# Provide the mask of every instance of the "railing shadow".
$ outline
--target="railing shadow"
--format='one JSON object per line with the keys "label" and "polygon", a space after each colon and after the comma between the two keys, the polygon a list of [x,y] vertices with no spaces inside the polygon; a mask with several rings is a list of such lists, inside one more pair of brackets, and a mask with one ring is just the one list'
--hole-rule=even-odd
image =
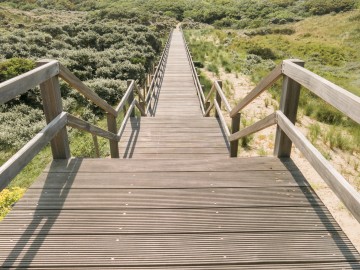
{"label": "railing shadow", "polygon": [[[280,158],[281,161],[299,185],[300,188],[306,198],[309,202],[312,208],[319,218],[319,219],[323,224],[326,229],[331,235],[334,242],[337,246],[346,260],[350,262],[357,262],[359,254],[357,253],[355,247],[352,251],[349,247],[350,242],[345,242],[343,238],[344,236],[340,235],[337,225],[336,221],[332,218],[330,218],[331,215],[323,204],[316,203],[321,200],[317,195],[304,176],[298,168],[291,158]],[[308,184],[307,186],[302,185],[304,182]],[[357,269],[356,267],[352,269]]]}
{"label": "railing shadow", "polygon": [[[138,137],[140,132],[141,126],[141,117],[136,117],[138,118],[133,117],[135,118],[130,118],[131,128],[131,133],[129,136],[125,150],[123,156],[123,158],[132,158],[135,150]],[[136,120],[136,121],[133,120],[137,119]]]}
{"label": "railing shadow", "polygon": [[[69,194],[77,172],[81,164],[81,159],[70,159],[66,167],[70,169],[70,173],[64,173],[64,177],[57,179],[57,186],[62,188],[54,188],[51,178],[52,173],[56,173],[57,161],[52,162],[38,201],[37,205],[32,216],[32,220],[20,237],[18,241],[2,264],[2,268],[20,267],[26,267],[30,265],[38,253],[52,228],[60,214],[66,200]],[[50,209],[48,204],[50,199],[56,202]]]}

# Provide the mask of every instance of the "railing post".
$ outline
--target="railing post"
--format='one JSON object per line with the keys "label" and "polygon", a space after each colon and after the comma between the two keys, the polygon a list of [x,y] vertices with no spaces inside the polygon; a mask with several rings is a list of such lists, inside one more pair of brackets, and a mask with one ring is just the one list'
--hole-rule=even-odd
{"label": "railing post", "polygon": [[[129,101],[129,105],[130,104],[134,101],[134,93],[135,85],[133,87],[133,88],[130,93],[128,101]],[[132,111],[130,115],[130,117],[135,117],[135,106],[132,110]],[[127,80],[127,87],[129,87],[131,85],[132,81],[133,80]],[[134,85],[136,82],[134,80]]]}
{"label": "railing post", "polygon": [[[43,105],[44,112],[47,124],[48,124],[56,117],[63,112],[62,102],[59,81],[58,76],[55,76],[40,84],[40,88]],[[68,137],[66,127],[63,127],[58,133],[51,141],[51,145],[52,153],[54,159],[66,159],[70,158],[70,151]],[[37,67],[48,63],[50,60],[41,60],[37,62]]]}
{"label": "railing post", "polygon": [[[114,115],[107,113],[107,119],[108,131],[113,133],[116,134],[117,134],[117,127],[116,118]],[[119,154],[118,141],[109,140],[110,148],[111,158],[119,158]]]}
{"label": "railing post", "polygon": [[[300,94],[300,89],[301,85],[295,81],[288,77],[284,75],[283,81],[282,92],[280,103],[280,108],[279,108],[292,123],[295,124]],[[277,128],[275,142],[274,155],[278,157],[290,157],[291,152],[292,142],[282,130],[278,125]],[[294,61],[294,63],[300,66],[304,67],[304,61],[298,60]]]}
{"label": "railing post", "polygon": [[[216,91],[216,100],[220,108],[221,108],[221,102],[222,100],[220,94],[219,95],[218,91]],[[219,80],[217,82],[219,85],[221,89],[222,87],[222,82],[223,81]],[[216,110],[215,111],[215,117],[218,118],[219,118],[219,116]]]}
{"label": "railing post", "polygon": [[[242,114],[238,113],[232,118],[231,129],[232,135],[240,130],[240,121],[241,115]],[[230,142],[230,157],[237,157],[238,153],[238,150],[239,140],[235,140],[235,141]]]}

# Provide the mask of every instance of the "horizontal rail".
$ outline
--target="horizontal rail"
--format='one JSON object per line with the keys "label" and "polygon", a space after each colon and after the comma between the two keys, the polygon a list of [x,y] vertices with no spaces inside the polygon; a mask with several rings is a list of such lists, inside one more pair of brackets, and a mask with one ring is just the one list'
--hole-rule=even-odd
{"label": "horizontal rail", "polygon": [[53,120],[34,137],[5,163],[0,167],[0,191],[4,189],[17,174],[39,153],[51,140],[60,130],[66,126],[67,122],[67,113],[64,112],[60,114]]}
{"label": "horizontal rail", "polygon": [[276,116],[276,112],[272,114],[259,121],[254,124],[243,129],[237,132],[230,135],[229,140],[231,142],[237,140],[238,140],[243,137],[247,136],[262,130],[273,125],[277,123]]}
{"label": "horizontal rail", "polygon": [[331,82],[308,70],[293,63],[289,60],[283,60],[283,74],[291,78],[308,89],[315,94],[348,116],[359,124],[360,124],[360,97],[357,96],[338,86]]}
{"label": "horizontal rail", "polygon": [[114,108],[101,98],[93,91],[88,87],[70,71],[64,66],[60,64],[60,69],[59,76],[69,84],[77,90],[87,98],[97,105],[105,111],[115,116],[117,115],[117,113]]}
{"label": "horizontal rail", "polygon": [[113,141],[118,141],[119,139],[117,135],[111,132],[102,129],[85,121],[74,116],[70,114],[67,114],[67,125],[90,133],[93,135],[99,136]]}
{"label": "horizontal rail", "polygon": [[118,136],[120,140],[123,132],[124,132],[127,122],[130,117],[131,113],[135,107],[135,106],[137,102],[138,101],[134,100],[133,101],[130,105],[128,109],[126,114],[125,115],[121,125],[117,134],[117,136]]}
{"label": "horizontal rail", "polygon": [[224,116],[223,115],[220,107],[217,101],[215,100],[217,99],[214,99],[213,103],[218,114],[220,122],[226,134],[227,138],[230,136],[230,132],[225,120]]}
{"label": "horizontal rail", "polygon": [[122,110],[128,100],[130,96],[133,91],[135,85],[135,81],[133,80],[132,80],[125,93],[115,110],[116,111],[116,115],[114,116],[118,116],[118,115]]}
{"label": "horizontal rail", "polygon": [[215,81],[215,87],[224,104],[227,111],[229,113],[231,112],[231,108],[227,99],[218,82],[219,81]]}
{"label": "horizontal rail", "polygon": [[282,64],[280,64],[266,77],[242,100],[232,109],[230,113],[230,117],[235,117],[238,112],[239,112],[263,92],[274,84],[282,75]]}
{"label": "horizontal rail", "polygon": [[51,61],[43,65],[25,73],[8,80],[4,82],[0,83],[0,104],[6,103],[8,101],[36,86],[55,76],[59,74],[59,61]]}
{"label": "horizontal rail", "polygon": [[281,111],[277,111],[277,121],[280,128],[282,129],[295,145],[302,153],[312,166],[340,199],[360,223],[360,195],[347,181],[342,175],[335,170],[331,165],[322,155],[291,122]]}
{"label": "horizontal rail", "polygon": [[212,93],[215,91],[215,84],[213,84],[206,98],[205,99],[205,100],[204,104],[210,100],[211,98]]}

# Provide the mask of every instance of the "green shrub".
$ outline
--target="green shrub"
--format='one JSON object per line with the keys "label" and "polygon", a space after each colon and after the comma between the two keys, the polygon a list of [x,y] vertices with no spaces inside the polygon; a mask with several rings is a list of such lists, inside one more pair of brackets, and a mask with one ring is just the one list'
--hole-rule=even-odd
{"label": "green shrub", "polygon": [[35,66],[35,62],[29,59],[19,58],[12,58],[5,61],[1,62],[0,63],[0,82],[10,79],[28,71],[34,68]]}
{"label": "green shrub", "polygon": [[275,53],[271,50],[273,49],[262,47],[255,47],[247,50],[247,53],[259,56],[264,59],[269,59],[273,60],[277,58]]}
{"label": "green shrub", "polygon": [[336,12],[337,13],[343,11],[347,11],[351,10],[355,7],[356,1],[354,0],[329,0],[325,1],[313,0],[306,0],[304,4],[305,9],[312,14],[317,15],[321,15],[328,14],[332,12]]}

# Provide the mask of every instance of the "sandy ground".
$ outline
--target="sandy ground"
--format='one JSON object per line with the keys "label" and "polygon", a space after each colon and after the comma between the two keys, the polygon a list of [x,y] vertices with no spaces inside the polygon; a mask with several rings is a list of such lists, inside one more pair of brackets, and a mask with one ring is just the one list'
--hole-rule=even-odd
{"label": "sandy ground", "polygon": [[[327,185],[303,156],[299,150],[293,147],[291,157],[326,206],[357,249],[360,253],[360,223],[353,217]],[[228,99],[232,107],[250,92],[255,86],[251,81],[249,77],[241,74],[232,74],[226,73],[222,70],[218,77],[204,69],[203,71],[211,80],[220,79],[223,81],[223,88]],[[332,150],[326,145],[320,142],[315,142],[326,150],[331,157],[330,163],[352,184],[358,181],[359,173],[358,169],[354,169],[353,162],[359,162],[359,156],[354,154],[352,155],[336,150]],[[250,125],[255,122],[263,118],[278,109],[278,102],[272,99],[271,95],[266,91],[246,107],[242,114],[242,119],[246,119],[246,125]],[[271,156],[273,152],[276,127],[274,126],[255,134],[249,148],[240,150],[239,156]],[[297,125],[302,132],[306,135],[308,131],[306,127],[315,122],[310,118],[299,113]],[[322,130],[327,129],[326,125],[321,125]],[[231,119],[226,118],[229,124]]]}

